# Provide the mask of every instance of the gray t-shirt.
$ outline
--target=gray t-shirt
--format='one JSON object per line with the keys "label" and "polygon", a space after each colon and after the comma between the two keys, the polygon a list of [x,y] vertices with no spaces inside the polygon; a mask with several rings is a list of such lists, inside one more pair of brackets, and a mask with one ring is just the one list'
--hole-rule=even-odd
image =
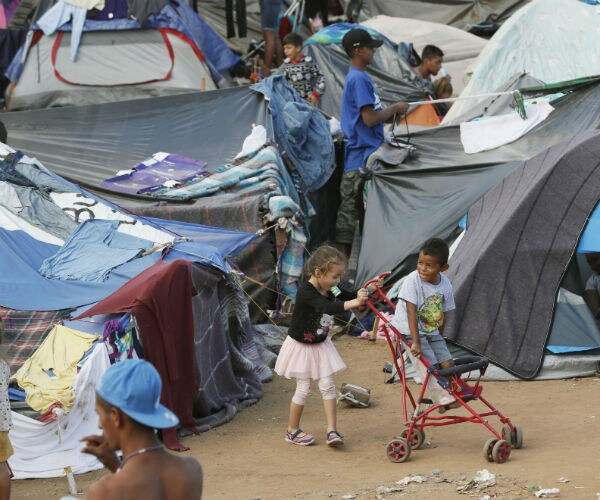
{"label": "gray t-shirt", "polygon": [[449,280],[444,274],[440,273],[440,283],[436,285],[421,280],[416,270],[406,276],[398,295],[399,298],[392,324],[401,333],[409,336],[410,332],[405,301],[415,304],[417,308],[419,335],[438,333],[444,321],[444,313],[455,308],[452,286]]}

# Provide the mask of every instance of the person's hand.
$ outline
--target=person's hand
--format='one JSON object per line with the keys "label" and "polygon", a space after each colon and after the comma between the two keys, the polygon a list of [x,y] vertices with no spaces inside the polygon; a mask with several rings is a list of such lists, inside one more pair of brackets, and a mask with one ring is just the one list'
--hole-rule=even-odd
{"label": "person's hand", "polygon": [[85,443],[85,445],[80,452],[93,455],[108,469],[114,472],[117,470],[120,464],[120,460],[116,454],[108,445],[107,441],[103,435],[91,435],[80,438],[80,441]]}
{"label": "person's hand", "polygon": [[367,302],[369,294],[368,290],[364,288],[362,288],[358,290],[357,295],[357,300],[361,306]]}
{"label": "person's hand", "polygon": [[312,94],[310,97],[310,101],[311,105],[316,107],[318,105],[319,99],[317,95]]}
{"label": "person's hand", "polygon": [[420,342],[413,342],[410,349],[412,354],[417,358],[419,358],[421,355],[422,354],[421,349]]}
{"label": "person's hand", "polygon": [[374,280],[378,280],[374,283],[370,283],[368,287],[367,286],[367,290],[371,293],[375,292],[379,287],[380,290],[383,286],[383,278],[381,277],[376,277],[372,279]]}
{"label": "person's hand", "polygon": [[407,102],[398,102],[394,104],[393,103],[394,111],[397,115],[401,116],[405,115],[407,111],[409,106]]}

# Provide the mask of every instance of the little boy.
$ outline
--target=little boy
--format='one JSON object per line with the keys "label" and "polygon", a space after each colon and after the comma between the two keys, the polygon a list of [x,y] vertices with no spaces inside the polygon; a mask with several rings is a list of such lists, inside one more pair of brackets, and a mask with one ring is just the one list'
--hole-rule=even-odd
{"label": "little boy", "polygon": [[442,67],[444,54],[442,50],[438,47],[433,45],[426,45],[422,52],[420,65],[415,68],[417,74],[430,95],[434,95],[435,91],[434,84],[432,80],[432,76],[437,76]]}
{"label": "little boy", "polygon": [[310,57],[302,54],[303,40],[301,36],[295,32],[291,32],[284,37],[283,42],[283,49],[286,57],[283,63],[282,70],[286,79],[299,95],[314,106],[318,105],[319,99],[325,91],[325,79],[320,70]]}
{"label": "little boy", "polygon": [[[440,368],[448,368],[454,365],[454,361],[442,336],[446,314],[455,308],[452,286],[448,278],[442,273],[448,269],[449,248],[446,243],[438,238],[431,238],[423,243],[420,249],[416,270],[407,275],[400,289],[398,302],[392,325],[408,339],[409,332],[412,344],[410,351],[415,358],[422,356],[432,365],[438,364]],[[443,390],[434,379],[430,378],[429,389],[434,401],[446,406],[454,403],[455,399]],[[416,370],[424,377],[421,363],[415,362]]]}

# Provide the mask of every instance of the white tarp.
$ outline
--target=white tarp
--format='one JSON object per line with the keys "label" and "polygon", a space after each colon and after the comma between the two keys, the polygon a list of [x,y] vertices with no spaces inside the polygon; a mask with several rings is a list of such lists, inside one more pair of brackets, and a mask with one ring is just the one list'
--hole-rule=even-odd
{"label": "white tarp", "polygon": [[[500,88],[516,74],[524,72],[547,83],[551,83],[600,74],[600,17],[597,6],[592,6],[578,0],[535,0],[520,9],[495,33],[474,63],[474,71],[461,96],[474,95],[495,91]],[[477,99],[455,102],[444,119],[442,124],[456,124],[454,118],[481,104]]]}
{"label": "white tarp", "polygon": [[65,476],[64,468],[70,466],[75,475],[102,468],[100,462],[93,456],[81,453],[82,444],[79,440],[84,436],[92,434],[101,434],[98,424],[98,418],[95,412],[95,396],[96,388],[105,371],[110,365],[107,351],[103,343],[98,343],[83,365],[74,382],[73,389],[76,395],[73,407],[69,413],[56,420],[45,423],[27,417],[13,411],[12,414],[14,427],[9,434],[15,453],[8,461],[14,473],[14,479],[41,478]]}

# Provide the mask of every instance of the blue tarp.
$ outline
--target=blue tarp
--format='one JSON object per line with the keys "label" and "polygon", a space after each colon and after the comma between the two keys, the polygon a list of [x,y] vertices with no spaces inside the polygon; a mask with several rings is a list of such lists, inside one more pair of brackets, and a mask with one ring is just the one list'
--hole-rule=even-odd
{"label": "blue tarp", "polygon": [[43,261],[56,253],[61,247],[39,241],[22,231],[0,229],[0,306],[20,310],[59,310],[96,302],[104,298],[155,262],[160,258],[160,253],[155,253],[145,257],[136,259],[116,268],[104,282],[96,282],[72,280],[54,280],[43,277],[38,271]]}
{"label": "blue tarp", "polygon": [[[181,237],[193,241],[196,245],[200,244],[213,247],[224,257],[234,257],[254,239],[258,236],[253,233],[247,233],[239,231],[177,221],[166,220],[154,218],[145,218],[137,217],[143,221],[147,221],[156,226],[161,227]],[[178,244],[178,249],[182,250]]]}
{"label": "blue tarp", "polygon": [[[8,308],[20,310],[53,310],[73,308],[99,301],[118,289],[128,281],[160,259],[162,255],[160,251],[130,261],[115,268],[103,282],[74,280],[49,279],[42,276],[38,271],[44,259],[51,258],[61,247],[37,240],[23,231],[17,230],[10,231],[0,228],[0,305]],[[210,265],[226,272],[230,269],[224,257],[234,256],[256,236],[246,233],[177,222],[165,221],[167,229],[179,234],[188,240],[178,242],[163,256],[166,262],[181,258]],[[153,223],[160,224],[160,219],[152,219]]]}
{"label": "blue tarp", "polygon": [[577,248],[577,253],[585,253],[600,252],[600,202],[595,208],[590,217],[587,225],[581,238]]}

